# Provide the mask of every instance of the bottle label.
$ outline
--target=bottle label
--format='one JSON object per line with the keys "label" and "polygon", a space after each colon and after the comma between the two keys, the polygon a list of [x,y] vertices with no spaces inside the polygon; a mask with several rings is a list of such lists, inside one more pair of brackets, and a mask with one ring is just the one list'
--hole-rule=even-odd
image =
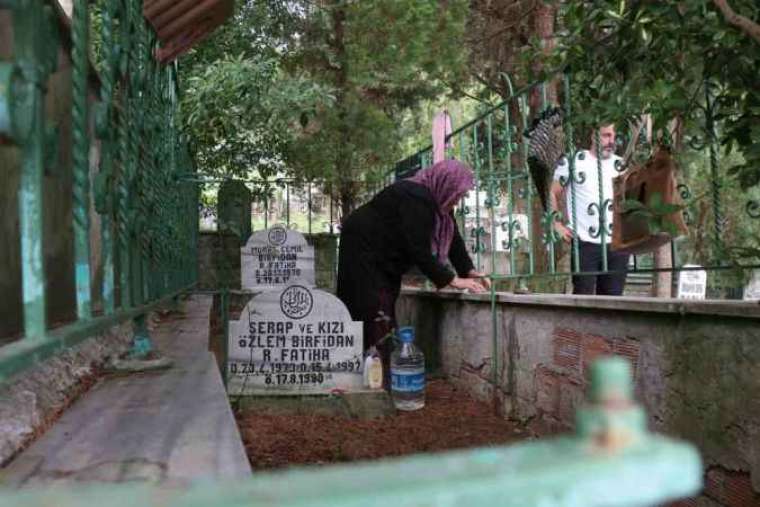
{"label": "bottle label", "polygon": [[379,360],[371,361],[371,363],[368,374],[368,387],[372,389],[378,389],[382,387],[382,377],[383,375],[382,366]]}
{"label": "bottle label", "polygon": [[414,392],[424,390],[425,384],[425,373],[423,369],[407,371],[401,371],[391,370],[391,390],[399,392]]}

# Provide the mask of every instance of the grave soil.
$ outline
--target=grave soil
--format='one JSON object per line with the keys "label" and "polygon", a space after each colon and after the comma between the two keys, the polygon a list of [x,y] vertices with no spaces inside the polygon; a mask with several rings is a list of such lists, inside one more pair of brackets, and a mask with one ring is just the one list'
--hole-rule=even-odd
{"label": "grave soil", "polygon": [[337,416],[313,415],[264,415],[250,409],[237,411],[236,416],[248,457],[254,470],[273,469],[296,465],[314,465],[375,459],[416,453],[433,452],[462,448],[509,444],[527,438],[528,434],[495,413],[493,405],[477,401],[446,380],[428,380],[426,391],[426,404],[423,409],[412,412],[398,412],[393,416],[371,420],[360,420]]}

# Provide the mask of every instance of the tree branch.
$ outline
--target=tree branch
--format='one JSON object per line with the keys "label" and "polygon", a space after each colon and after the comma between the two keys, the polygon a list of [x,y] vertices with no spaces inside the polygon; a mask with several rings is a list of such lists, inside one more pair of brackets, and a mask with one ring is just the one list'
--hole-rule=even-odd
{"label": "tree branch", "polygon": [[760,25],[754,22],[750,19],[734,12],[727,0],[713,0],[713,2],[722,13],[726,21],[730,24],[738,28],[757,42],[760,43]]}
{"label": "tree branch", "polygon": [[443,81],[444,85],[446,85],[452,92],[461,94],[461,95],[466,97],[477,102],[486,104],[490,106],[494,106],[491,102],[485,99],[479,98],[466,92],[459,86],[449,82]]}

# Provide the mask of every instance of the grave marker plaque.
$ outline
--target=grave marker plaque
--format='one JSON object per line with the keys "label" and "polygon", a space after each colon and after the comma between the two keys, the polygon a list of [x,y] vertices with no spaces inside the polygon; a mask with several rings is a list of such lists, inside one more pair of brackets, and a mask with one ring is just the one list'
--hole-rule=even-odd
{"label": "grave marker plaque", "polygon": [[328,394],[335,389],[346,390],[358,390],[362,388],[363,331],[361,322],[352,321],[349,312],[338,298],[326,292],[297,284],[293,284],[279,290],[269,290],[255,295],[240,315],[240,320],[229,322],[227,378],[230,395]]}
{"label": "grave marker plaque", "polygon": [[[706,296],[707,273],[703,270],[698,270],[692,269],[690,270],[684,270],[679,273],[678,284],[678,298],[683,299],[704,300]],[[702,266],[686,264],[684,268],[698,268]]]}
{"label": "grave marker plaque", "polygon": [[310,287],[315,286],[314,250],[312,246],[308,245],[303,235],[296,231],[288,229],[281,225],[276,225],[269,229],[258,231],[251,235],[245,246],[241,250],[241,287],[245,290],[256,290],[283,287],[297,281],[303,285]]}
{"label": "grave marker plaque", "polygon": [[756,269],[752,270],[751,277],[744,288],[743,299],[747,301],[756,301],[760,300],[760,270]]}

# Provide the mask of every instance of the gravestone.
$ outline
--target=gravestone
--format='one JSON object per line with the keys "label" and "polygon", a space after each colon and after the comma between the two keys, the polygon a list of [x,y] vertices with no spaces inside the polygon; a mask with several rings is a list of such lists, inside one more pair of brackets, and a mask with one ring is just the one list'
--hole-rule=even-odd
{"label": "gravestone", "polygon": [[246,244],[241,250],[241,287],[245,290],[257,290],[283,287],[296,281],[308,287],[313,287],[315,283],[315,263],[314,248],[308,244],[303,235],[296,231],[288,229],[281,225],[276,225],[269,229],[258,231],[251,235]]}
{"label": "gravestone", "polygon": [[345,391],[360,390],[362,386],[363,331],[361,322],[353,322],[345,306],[338,298],[327,292],[297,284],[293,284],[277,290],[268,290],[254,295],[236,321],[230,321],[228,339],[228,392],[233,395],[322,394],[337,390]]}
{"label": "gravestone", "polygon": [[218,231],[225,233],[237,235],[240,239],[240,244],[245,244],[251,235],[252,230],[251,223],[251,192],[242,181],[234,180],[227,180],[221,184],[217,195],[218,223]]}
{"label": "gravestone", "polygon": [[[680,270],[678,282],[678,299],[704,300],[706,296],[707,275],[706,271],[697,269]],[[702,266],[688,264],[683,266],[685,268],[698,268]]]}
{"label": "gravestone", "polygon": [[760,270],[756,269],[752,271],[750,280],[747,283],[744,289],[743,299],[749,301],[756,301],[760,300]]}

